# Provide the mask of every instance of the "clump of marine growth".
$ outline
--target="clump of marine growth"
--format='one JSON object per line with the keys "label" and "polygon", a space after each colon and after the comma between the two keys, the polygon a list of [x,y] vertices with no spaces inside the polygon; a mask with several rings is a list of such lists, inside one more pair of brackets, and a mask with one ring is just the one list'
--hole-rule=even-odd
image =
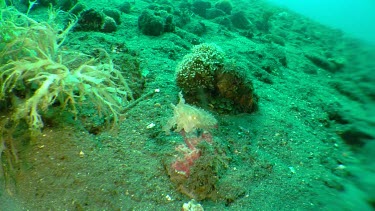
{"label": "clump of marine growth", "polygon": [[203,43],[192,48],[191,53],[187,54],[178,65],[176,69],[176,80],[177,84],[182,90],[186,99],[190,103],[197,104],[205,108],[214,110],[221,113],[250,113],[257,109],[257,97],[254,92],[253,86],[246,72],[240,72],[236,66],[226,61],[226,56],[223,50],[215,44],[209,43]]}
{"label": "clump of marine growth", "polygon": [[[0,100],[8,102],[13,109],[12,119],[17,122],[23,118],[32,130],[37,131],[44,126],[42,115],[55,103],[63,108],[70,108],[70,112],[77,113],[77,106],[89,102],[95,106],[107,119],[117,123],[122,109],[133,98],[132,93],[120,71],[115,68],[109,55],[103,50],[97,49],[97,58],[78,52],[65,50],[61,47],[68,33],[77,21],[73,18],[69,25],[61,31],[52,24],[45,22],[38,22],[9,7],[1,11],[0,34]],[[50,19],[50,23],[55,22]]]}

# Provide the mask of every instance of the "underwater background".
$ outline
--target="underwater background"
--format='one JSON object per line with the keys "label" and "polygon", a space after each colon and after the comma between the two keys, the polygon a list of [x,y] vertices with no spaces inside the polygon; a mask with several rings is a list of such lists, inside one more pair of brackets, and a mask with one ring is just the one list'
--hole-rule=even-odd
{"label": "underwater background", "polygon": [[354,0],[339,1],[335,0],[318,1],[308,0],[304,1],[284,0],[285,1],[277,0],[268,0],[268,1],[283,7],[288,8],[298,13],[330,27],[341,30],[346,33],[365,41],[375,44],[375,30],[373,26],[375,19],[375,13],[373,12],[375,8],[375,2],[371,0],[362,0],[358,1]]}
{"label": "underwater background", "polygon": [[374,2],[369,0],[357,1],[326,1],[319,3],[312,1],[238,0],[102,0],[94,1],[72,0],[0,0],[0,210],[271,210],[375,210],[375,53]]}

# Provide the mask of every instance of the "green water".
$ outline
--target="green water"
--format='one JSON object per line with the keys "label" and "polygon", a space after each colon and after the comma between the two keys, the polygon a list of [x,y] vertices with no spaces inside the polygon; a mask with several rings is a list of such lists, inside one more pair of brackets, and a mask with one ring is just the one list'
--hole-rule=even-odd
{"label": "green water", "polygon": [[[315,19],[263,1],[222,0],[218,1],[78,1],[39,1],[35,5],[17,1],[7,1],[8,8],[2,10],[0,29],[0,122],[1,126],[0,153],[0,210],[203,210],[344,210],[374,210],[375,203],[375,46],[367,39],[331,25],[324,25]],[[33,126],[33,112],[40,115],[37,128]],[[47,90],[44,95],[37,90]]]}

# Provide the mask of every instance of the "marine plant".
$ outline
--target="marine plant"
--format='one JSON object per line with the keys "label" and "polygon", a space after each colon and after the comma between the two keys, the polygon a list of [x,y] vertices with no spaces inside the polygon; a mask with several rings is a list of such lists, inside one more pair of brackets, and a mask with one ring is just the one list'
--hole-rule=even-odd
{"label": "marine plant", "polygon": [[65,28],[59,29],[54,25],[44,22],[38,22],[12,8],[1,9],[0,38],[0,100],[9,101],[13,109],[11,118],[16,122],[24,118],[32,130],[37,131],[43,127],[42,113],[55,103],[63,108],[69,108],[72,113],[77,114],[77,105],[84,104],[92,104],[103,114],[114,122],[118,122],[121,109],[133,99],[131,91],[125,79],[119,70],[115,69],[111,59],[104,50],[96,49],[96,58],[76,51],[72,51],[62,47],[65,39],[76,22],[76,18],[72,18]]}

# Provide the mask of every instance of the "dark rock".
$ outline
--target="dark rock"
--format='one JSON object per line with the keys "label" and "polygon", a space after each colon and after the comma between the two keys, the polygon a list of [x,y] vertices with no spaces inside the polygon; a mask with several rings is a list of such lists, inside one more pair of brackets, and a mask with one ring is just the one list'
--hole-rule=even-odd
{"label": "dark rock", "polygon": [[192,11],[196,14],[202,17],[206,18],[206,13],[207,9],[211,8],[211,3],[208,1],[198,0],[194,2],[192,6]]}
{"label": "dark rock", "polygon": [[165,18],[164,31],[165,32],[174,32],[175,30],[175,24],[173,20],[173,15],[169,15]]}
{"label": "dark rock", "polygon": [[238,12],[237,12],[231,15],[231,20],[234,27],[241,29],[249,29],[251,25],[251,23],[247,18],[244,12],[242,11]]}
{"label": "dark rock", "polygon": [[113,32],[117,30],[117,25],[114,19],[112,18],[107,16],[106,18],[105,16],[104,22],[101,29],[102,32],[106,32],[108,33]]}
{"label": "dark rock", "polygon": [[219,17],[214,20],[214,21],[222,26],[223,26],[227,29],[231,30],[233,26],[232,27],[231,19],[230,21],[229,17]]}
{"label": "dark rock", "polygon": [[209,19],[213,19],[221,16],[225,16],[226,15],[222,10],[215,8],[211,8],[207,10],[206,13],[206,18]]}
{"label": "dark rock", "polygon": [[226,0],[222,0],[220,1],[217,3],[216,3],[215,7],[221,10],[227,14],[230,15],[232,10],[233,9],[231,4],[230,1]]}
{"label": "dark rock", "polygon": [[206,30],[206,26],[203,22],[199,21],[193,21],[191,22],[184,27],[185,30],[196,35],[200,35],[199,36],[205,33],[207,29]]}
{"label": "dark rock", "polygon": [[283,37],[273,34],[266,34],[264,37],[265,41],[268,42],[277,44],[283,46],[285,46],[285,41]]}
{"label": "dark rock", "polygon": [[105,16],[104,14],[93,9],[89,9],[81,13],[81,14],[76,27],[75,26],[75,30],[84,31],[100,31],[105,21]]}
{"label": "dark rock", "polygon": [[341,133],[340,134],[341,138],[349,145],[353,147],[362,147],[368,142],[375,139],[375,137],[363,128],[357,127],[351,126],[353,127],[350,127]]}
{"label": "dark rock", "polygon": [[324,109],[326,112],[328,116],[329,120],[333,121],[339,124],[343,124],[344,125],[350,123],[349,119],[350,119],[344,111],[343,113],[341,106],[338,104],[331,104],[326,107],[324,107]]}
{"label": "dark rock", "polygon": [[128,14],[131,12],[131,3],[126,1],[124,2],[118,6],[118,8],[120,11],[125,13]]}
{"label": "dark rock", "polygon": [[340,58],[336,59],[327,58],[321,55],[313,53],[305,53],[305,57],[309,59],[312,63],[321,68],[333,73],[340,71],[345,65],[345,60]]}
{"label": "dark rock", "polygon": [[157,36],[161,35],[164,31],[164,20],[160,17],[155,15],[153,11],[146,9],[148,10],[144,10],[138,19],[138,27],[143,34],[153,36]]}
{"label": "dark rock", "polygon": [[103,10],[104,14],[114,19],[117,25],[121,24],[121,14],[119,10],[110,8],[107,8]]}

